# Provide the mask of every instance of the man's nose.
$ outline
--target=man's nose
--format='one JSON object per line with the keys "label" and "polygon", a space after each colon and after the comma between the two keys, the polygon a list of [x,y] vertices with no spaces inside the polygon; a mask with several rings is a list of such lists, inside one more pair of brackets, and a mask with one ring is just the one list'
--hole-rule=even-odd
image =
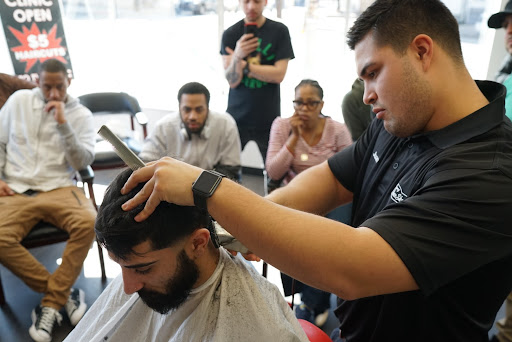
{"label": "man's nose", "polygon": [[363,102],[368,105],[374,104],[375,103],[377,98],[376,94],[372,89],[365,87],[365,89],[363,95]]}
{"label": "man's nose", "polygon": [[49,93],[49,97],[53,99],[58,98],[59,94],[59,90],[58,92],[57,88],[51,88]]}
{"label": "man's nose", "polygon": [[140,281],[139,281],[137,276],[134,271],[134,270],[127,269],[123,269],[122,272],[124,291],[127,295],[130,295],[138,291],[143,288],[144,284]]}
{"label": "man's nose", "polygon": [[196,110],[195,112],[194,110],[190,112],[188,117],[189,121],[197,121],[199,115]]}

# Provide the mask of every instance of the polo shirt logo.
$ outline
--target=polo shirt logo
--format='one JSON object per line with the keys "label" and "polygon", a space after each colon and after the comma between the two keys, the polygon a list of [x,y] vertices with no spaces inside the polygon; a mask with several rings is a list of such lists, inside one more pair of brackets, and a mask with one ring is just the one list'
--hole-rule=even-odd
{"label": "polo shirt logo", "polygon": [[380,162],[379,161],[379,155],[378,157],[377,152],[376,150],[373,154],[373,157],[376,163]]}
{"label": "polo shirt logo", "polygon": [[400,185],[398,183],[392,192],[390,198],[391,196],[391,200],[392,200],[396,203],[398,203],[404,200],[408,197],[406,194],[404,194]]}

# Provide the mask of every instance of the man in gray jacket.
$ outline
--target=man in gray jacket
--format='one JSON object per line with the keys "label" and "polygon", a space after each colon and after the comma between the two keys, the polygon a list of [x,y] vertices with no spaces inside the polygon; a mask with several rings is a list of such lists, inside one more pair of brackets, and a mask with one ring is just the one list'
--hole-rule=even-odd
{"label": "man in gray jacket", "polygon": [[[51,342],[53,326],[63,320],[59,310],[64,307],[72,325],[76,325],[85,312],[84,291],[71,288],[80,273],[83,262],[94,238],[94,224],[96,212],[91,202],[75,185],[73,179],[76,171],[85,167],[93,161],[95,136],[92,113],[66,92],[70,82],[65,65],[58,60],[50,59],[41,64],[37,88],[29,90],[20,90],[11,95],[0,111],[0,199],[1,203],[0,210],[0,263],[21,279],[33,290],[44,294],[41,302],[32,312],[32,325],[28,331],[34,341]],[[19,243],[36,224],[42,220],[50,223],[66,231],[70,236],[62,256],[62,263],[52,274]]]}

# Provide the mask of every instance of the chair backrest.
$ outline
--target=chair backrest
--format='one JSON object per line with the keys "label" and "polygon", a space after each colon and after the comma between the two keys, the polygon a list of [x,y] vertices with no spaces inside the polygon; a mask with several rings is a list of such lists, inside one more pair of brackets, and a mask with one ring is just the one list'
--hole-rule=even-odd
{"label": "chair backrest", "polygon": [[328,335],[318,327],[315,325],[307,321],[302,319],[298,319],[298,321],[302,328],[306,334],[310,342],[332,342],[332,341]]}
{"label": "chair backrest", "polygon": [[137,99],[123,92],[118,93],[114,92],[105,92],[103,93],[93,93],[80,96],[79,95],[80,103],[89,109],[94,114],[118,114],[127,113],[133,116],[142,111]]}
{"label": "chair backrest", "polygon": [[[80,103],[89,109],[94,115],[103,116],[105,117],[95,120],[98,130],[102,124],[107,124],[112,131],[119,136],[134,153],[138,154],[142,147],[142,140],[147,137],[147,127],[148,121],[136,98],[124,92],[103,92],[99,93],[92,93],[79,96]],[[93,169],[109,169],[121,167],[125,165],[121,159],[115,152],[111,145],[98,136],[95,148],[95,159],[92,165]],[[101,122],[110,119],[107,115],[119,115],[117,114],[128,115],[130,119],[130,126],[131,130],[124,124],[115,119],[110,122]],[[134,134],[136,131],[134,123],[136,120],[142,129],[142,137],[138,137]]]}

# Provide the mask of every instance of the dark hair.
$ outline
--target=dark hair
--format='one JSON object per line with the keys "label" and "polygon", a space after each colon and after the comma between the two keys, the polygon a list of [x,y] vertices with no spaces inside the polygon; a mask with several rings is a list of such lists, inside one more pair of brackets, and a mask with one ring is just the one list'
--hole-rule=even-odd
{"label": "dark hair", "polygon": [[141,183],[128,194],[122,195],[120,191],[132,172],[129,168],[119,174],[108,187],[96,219],[95,229],[99,243],[117,257],[124,259],[133,252],[133,247],[149,239],[153,250],[159,250],[170,246],[189,235],[198,228],[207,227],[208,221],[208,215],[193,206],[180,206],[162,201],[153,213],[145,221],[137,222],[133,219],[143,208],[145,203],[141,204],[131,211],[125,211],[120,207],[123,203],[132,198],[141,190],[145,183]]}
{"label": "dark hair", "polygon": [[50,59],[40,64],[39,70],[39,74],[40,76],[43,71],[52,73],[61,72],[65,75],[67,76],[67,69],[64,63],[56,59]]}
{"label": "dark hair", "polygon": [[203,84],[196,82],[191,82],[186,84],[181,87],[178,93],[177,100],[178,98],[179,103],[181,103],[181,98],[182,94],[204,94],[206,98],[206,103],[209,108],[210,94],[208,90]]}
{"label": "dark hair", "polygon": [[317,81],[309,79],[303,79],[295,88],[295,92],[300,88],[307,85],[311,86],[317,89],[318,95],[321,98],[319,99],[323,99],[323,90],[322,88]]}
{"label": "dark hair", "polygon": [[458,64],[463,62],[458,23],[448,8],[439,0],[377,0],[366,9],[357,19],[347,34],[347,44],[353,51],[358,43],[363,40],[368,33],[372,30],[374,41],[380,47],[388,45],[397,53],[403,55],[411,42],[418,34],[426,34],[436,41],[449,56]]}

